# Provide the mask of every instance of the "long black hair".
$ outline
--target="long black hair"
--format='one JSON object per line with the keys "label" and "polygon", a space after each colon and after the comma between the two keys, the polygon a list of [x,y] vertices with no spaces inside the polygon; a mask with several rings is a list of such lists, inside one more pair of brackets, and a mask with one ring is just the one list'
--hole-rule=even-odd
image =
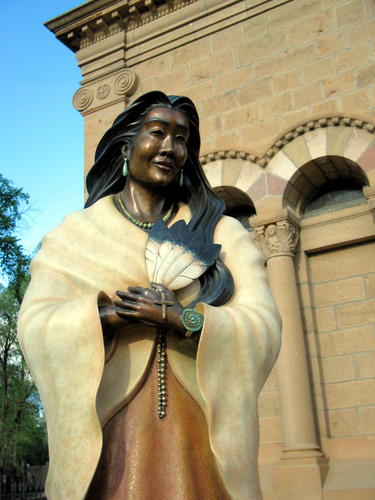
{"label": "long black hair", "polygon": [[[225,208],[224,202],[218,197],[210,186],[205,175],[199,160],[200,141],[199,126],[199,119],[195,106],[189,98],[180,96],[168,96],[158,90],[143,95],[116,118],[112,126],[104,135],[97,147],[95,157],[95,162],[88,174],[86,180],[87,190],[89,194],[85,208],[90,206],[102,197],[120,192],[125,186],[126,178],[122,176],[123,157],[120,149],[126,144],[132,148],[145,118],[151,109],[162,107],[166,107],[180,111],[184,114],[189,123],[189,136],[187,142],[187,158],[184,165],[183,186],[179,191],[180,199],[186,201],[192,213],[192,218],[188,225],[192,230],[203,229],[205,243],[212,243],[215,228]],[[233,294],[234,286],[232,275],[219,257],[215,265],[211,266],[200,278],[201,286],[199,295],[190,306],[194,306],[201,301],[215,306],[225,304]]]}

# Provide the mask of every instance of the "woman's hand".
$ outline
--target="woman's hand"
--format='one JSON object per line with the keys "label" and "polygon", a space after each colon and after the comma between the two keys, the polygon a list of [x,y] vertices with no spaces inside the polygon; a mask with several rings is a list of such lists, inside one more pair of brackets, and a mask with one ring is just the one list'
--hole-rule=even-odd
{"label": "woman's hand", "polygon": [[116,314],[121,318],[131,322],[140,322],[168,328],[174,328],[183,332],[185,331],[182,325],[180,317],[183,310],[183,307],[176,297],[173,291],[159,284],[152,283],[150,289],[141,287],[128,287],[128,292],[117,291],[116,293],[121,300],[114,301]]}

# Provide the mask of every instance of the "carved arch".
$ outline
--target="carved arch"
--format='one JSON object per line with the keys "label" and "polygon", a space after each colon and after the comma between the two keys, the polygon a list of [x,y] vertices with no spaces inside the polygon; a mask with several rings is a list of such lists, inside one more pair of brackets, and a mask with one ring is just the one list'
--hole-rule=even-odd
{"label": "carved arch", "polygon": [[[250,152],[230,150],[213,152],[203,156],[201,160],[208,178],[213,186],[230,185],[242,190],[251,198],[255,206],[268,197],[279,198],[280,208],[288,206],[294,209],[298,206],[303,207],[300,197],[304,189],[309,191],[316,186],[312,172],[314,165],[324,158],[331,157],[342,158],[335,163],[344,163],[343,167],[336,168],[336,176],[341,175],[345,168],[350,172],[350,177],[354,178],[364,186],[375,185],[375,125],[356,118],[344,117],[332,117],[307,122],[289,131],[277,140],[261,159]],[[299,170],[310,162],[310,166],[307,170],[308,174]],[[325,181],[323,176],[318,182],[318,187]]]}

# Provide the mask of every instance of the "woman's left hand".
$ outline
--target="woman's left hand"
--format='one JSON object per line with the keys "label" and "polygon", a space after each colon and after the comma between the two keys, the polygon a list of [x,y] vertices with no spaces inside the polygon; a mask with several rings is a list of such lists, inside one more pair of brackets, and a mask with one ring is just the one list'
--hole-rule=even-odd
{"label": "woman's left hand", "polygon": [[159,284],[151,283],[151,289],[138,286],[134,287],[128,287],[128,292],[117,291],[116,293],[121,300],[116,300],[114,303],[116,307],[116,313],[121,317],[130,320],[134,320],[157,326],[163,326],[169,328],[174,328],[183,332],[185,331],[180,318],[182,312],[184,308],[176,297],[173,291]]}

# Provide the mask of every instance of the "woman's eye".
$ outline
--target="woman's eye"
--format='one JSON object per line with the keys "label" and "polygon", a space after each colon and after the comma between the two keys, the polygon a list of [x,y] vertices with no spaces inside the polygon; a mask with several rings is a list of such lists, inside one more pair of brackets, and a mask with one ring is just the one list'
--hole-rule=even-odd
{"label": "woman's eye", "polygon": [[159,129],[154,129],[156,130],[152,130],[151,133],[153,135],[160,136],[164,135],[163,131]]}
{"label": "woman's eye", "polygon": [[186,142],[186,138],[183,136],[178,136],[177,135],[176,140],[183,142]]}

